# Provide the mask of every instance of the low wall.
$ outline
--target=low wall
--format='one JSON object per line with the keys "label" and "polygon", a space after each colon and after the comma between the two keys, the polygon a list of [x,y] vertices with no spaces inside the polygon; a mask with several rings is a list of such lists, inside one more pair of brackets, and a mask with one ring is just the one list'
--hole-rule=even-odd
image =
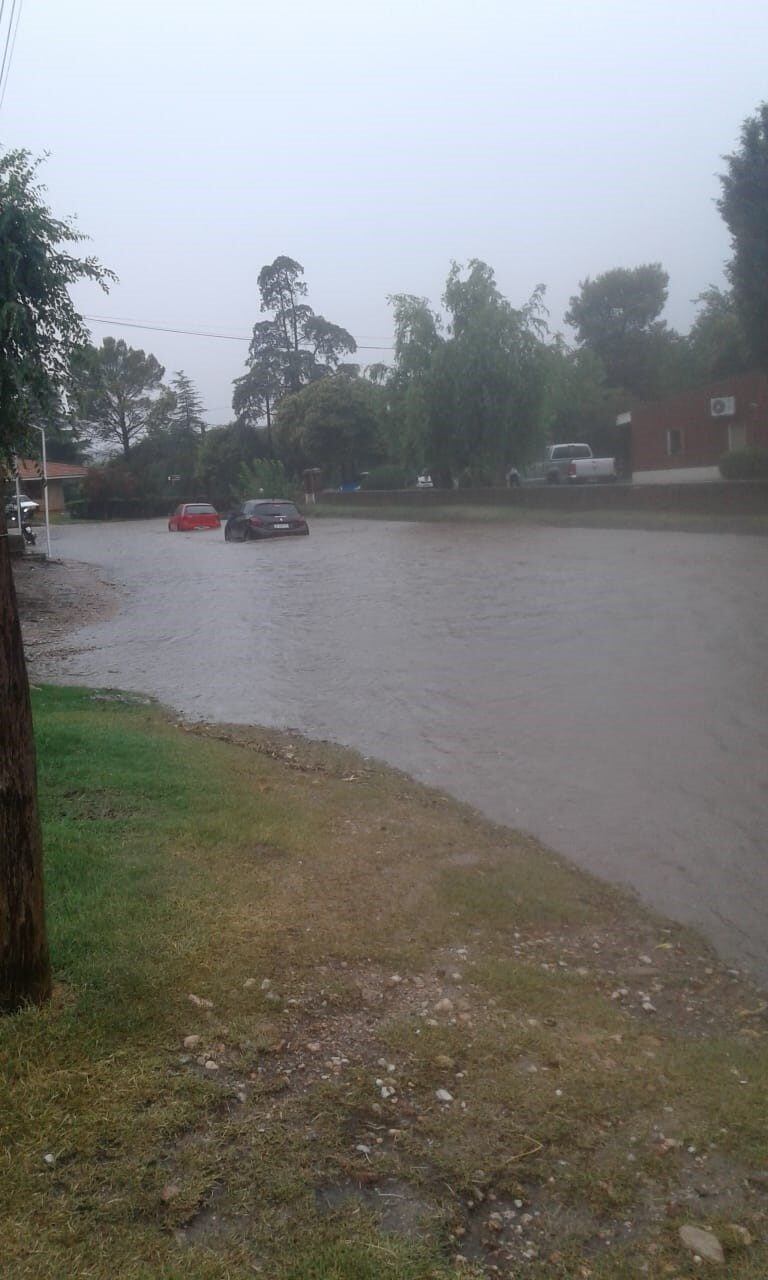
{"label": "low wall", "polygon": [[680,512],[714,515],[724,514],[739,515],[768,514],[768,481],[713,482],[648,485],[615,484],[557,485],[525,485],[510,489],[421,490],[361,491],[352,493],[324,492],[317,496],[318,503],[363,508],[385,506],[424,508],[448,506],[471,506],[486,505],[544,509],[553,511],[620,510]]}

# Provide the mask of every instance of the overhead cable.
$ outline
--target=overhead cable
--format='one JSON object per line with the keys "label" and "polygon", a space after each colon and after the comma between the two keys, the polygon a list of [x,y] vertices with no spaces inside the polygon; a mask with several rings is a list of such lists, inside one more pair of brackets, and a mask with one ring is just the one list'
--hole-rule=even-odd
{"label": "overhead cable", "polygon": [[[251,338],[247,336],[212,332],[208,331],[150,324],[142,322],[123,320],[112,317],[103,317],[84,315],[83,319],[89,322],[112,325],[156,332],[162,332],[181,335],[250,343]],[[358,345],[357,350],[393,350],[392,345]]]}

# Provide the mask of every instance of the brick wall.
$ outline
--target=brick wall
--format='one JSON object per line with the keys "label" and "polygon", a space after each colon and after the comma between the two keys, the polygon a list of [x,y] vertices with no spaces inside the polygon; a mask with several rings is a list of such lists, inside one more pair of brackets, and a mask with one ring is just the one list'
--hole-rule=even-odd
{"label": "brick wall", "polygon": [[[768,377],[759,373],[750,373],[726,379],[679,394],[664,401],[643,403],[633,406],[631,429],[633,471],[651,471],[716,465],[729,446],[729,426],[743,427],[747,445],[768,448]],[[710,400],[732,396],[736,399],[735,413],[733,417],[713,418],[710,409]],[[670,431],[680,432],[681,450],[673,455],[668,452],[668,435]]]}

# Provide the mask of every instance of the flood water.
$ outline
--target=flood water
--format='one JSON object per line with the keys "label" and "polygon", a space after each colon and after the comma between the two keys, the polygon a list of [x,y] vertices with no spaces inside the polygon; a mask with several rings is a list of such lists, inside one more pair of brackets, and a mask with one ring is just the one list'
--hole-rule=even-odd
{"label": "flood water", "polygon": [[768,539],[720,535],[317,519],[311,537],[259,544],[224,544],[222,532],[169,536],[164,521],[54,529],[54,556],[92,563],[123,591],[117,617],[74,633],[71,650],[57,656],[43,673],[61,680],[147,691],[189,717],[289,727],[356,747],[469,801],[493,819],[528,830],[594,873],[635,887],[645,900],[669,915],[700,927],[724,955],[768,980]]}

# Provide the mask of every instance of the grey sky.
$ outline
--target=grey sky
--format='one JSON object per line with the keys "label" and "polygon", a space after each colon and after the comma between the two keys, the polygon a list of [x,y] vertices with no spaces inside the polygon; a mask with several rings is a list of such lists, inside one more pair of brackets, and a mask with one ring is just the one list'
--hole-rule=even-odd
{"label": "grey sky", "polygon": [[[387,6],[298,0],[282,6],[236,0],[135,0],[123,6],[96,0],[25,0],[0,126],[2,145],[52,152],[43,174],[56,213],[75,213],[92,239],[91,250],[121,278],[108,297],[81,287],[75,300],[86,313],[246,335],[259,315],[256,278],[261,265],[283,252],[304,263],[313,308],[352,331],[360,342],[392,341],[386,294],[402,291],[439,298],[451,258],[483,257],[495,268],[501,289],[518,305],[543,281],[555,328],[580,279],[611,267],[660,260],[671,274],[669,321],[687,330],[696,293],[721,278],[728,238],[714,205],[722,154],[734,148],[741,122],[768,94],[768,6],[761,0],[600,3],[392,0]],[[232,378],[242,371],[246,345],[93,325],[95,341],[110,332],[155,353],[170,372],[181,367],[197,381],[214,423],[228,420]],[[363,351],[361,361],[388,357]]]}

